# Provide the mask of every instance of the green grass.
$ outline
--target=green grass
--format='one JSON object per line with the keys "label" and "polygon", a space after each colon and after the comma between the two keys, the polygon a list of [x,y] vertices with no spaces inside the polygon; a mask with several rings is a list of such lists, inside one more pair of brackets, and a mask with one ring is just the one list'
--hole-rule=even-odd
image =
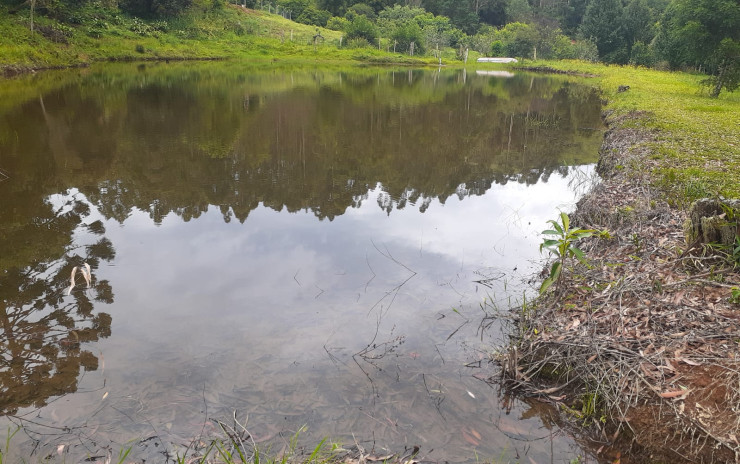
{"label": "green grass", "polygon": [[[598,75],[595,81],[608,101],[606,108],[618,116],[634,112],[645,113],[643,118],[620,121],[622,127],[632,126],[651,131],[656,135],[656,142],[649,147],[652,152],[651,160],[658,164],[653,169],[655,186],[663,190],[675,206],[684,206],[698,197],[720,195],[727,197],[740,197],[740,92],[730,93],[723,92],[717,99],[710,98],[706,89],[701,87],[700,81],[706,76],[681,72],[667,72],[627,66],[614,66],[582,62],[561,61],[535,63],[557,69],[576,71]],[[630,90],[621,93],[617,92],[619,85],[630,85]]]}
{"label": "green grass", "polygon": [[[251,63],[282,61],[295,62],[344,62],[359,61],[424,65],[437,63],[433,57],[410,57],[369,47],[360,49],[340,48],[341,32],[295,23],[280,16],[230,5],[223,8],[206,12],[195,12],[167,21],[146,21],[124,15],[113,10],[92,6],[84,7],[77,12],[74,25],[64,24],[42,17],[36,16],[36,32],[31,34],[29,12],[23,9],[12,14],[0,6],[0,68],[32,69],[85,65],[96,61],[224,58],[247,60]],[[313,38],[318,30],[323,38],[314,47]],[[53,38],[38,29],[55,31]]]}

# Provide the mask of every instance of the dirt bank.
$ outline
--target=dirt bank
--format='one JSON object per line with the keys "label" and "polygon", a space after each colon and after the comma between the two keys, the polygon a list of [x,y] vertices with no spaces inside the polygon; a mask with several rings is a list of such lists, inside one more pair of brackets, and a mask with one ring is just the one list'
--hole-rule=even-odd
{"label": "dirt bank", "polygon": [[720,463],[740,461],[740,304],[740,274],[726,254],[706,246],[687,245],[683,232],[687,206],[671,207],[659,181],[651,174],[660,145],[658,134],[641,128],[647,113],[632,113],[618,117],[607,117],[608,129],[602,147],[598,170],[603,180],[577,204],[577,211],[570,216],[575,226],[610,231],[611,239],[590,238],[580,244],[589,259],[587,265],[573,263],[565,268],[563,281],[530,307],[519,310],[517,331],[508,352],[500,356],[505,383],[511,388],[556,405],[592,438],[605,462],[635,463],[662,462]]}

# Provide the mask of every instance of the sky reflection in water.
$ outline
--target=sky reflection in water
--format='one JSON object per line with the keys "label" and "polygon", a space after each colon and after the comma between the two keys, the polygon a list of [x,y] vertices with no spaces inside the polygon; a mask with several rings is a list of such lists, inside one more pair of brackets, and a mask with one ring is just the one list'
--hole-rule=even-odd
{"label": "sky reflection in water", "polygon": [[[420,84],[405,91],[435,95],[435,86],[451,85],[444,97],[423,97],[414,104],[392,93],[384,103],[367,97],[367,81],[351,74],[312,86],[264,91],[256,119],[253,115],[256,90],[250,87],[251,107],[244,116],[231,104],[232,135],[207,141],[196,137],[198,147],[217,147],[215,151],[180,153],[173,147],[156,156],[156,139],[177,140],[171,111],[160,112],[165,122],[156,132],[133,132],[106,143],[118,146],[89,178],[66,174],[36,190],[70,189],[93,206],[86,224],[100,218],[116,257],[94,269],[95,279],[110,281],[116,298],[103,309],[112,316],[111,336],[88,346],[99,355],[99,368],[89,370],[78,380],[77,393],[60,397],[33,415],[41,423],[85,427],[85,433],[119,442],[158,435],[167,445],[188,443],[199,433],[206,418],[229,418],[234,410],[249,417],[250,430],[258,440],[278,440],[309,424],[303,439],[317,441],[327,435],[343,442],[373,440],[378,448],[420,444],[429,458],[459,461],[527,453],[536,460],[573,457],[573,441],[552,436],[535,409],[522,403],[508,416],[495,390],[472,375],[494,373],[485,356],[499,337],[495,330],[480,336],[477,330],[484,301],[496,301],[503,309],[528,287],[522,283],[537,267],[539,233],[558,208],[567,208],[578,197],[580,181],[592,175],[592,167],[557,168],[557,157],[588,161],[583,152],[599,144],[596,136],[550,143],[539,131],[554,131],[564,119],[558,97],[562,84],[547,82],[552,90],[533,96],[530,104],[520,103],[529,89],[545,86],[528,77],[505,85],[488,76],[468,76],[462,84],[458,74],[419,73]],[[354,139],[341,122],[364,107],[374,126],[402,127],[403,108],[432,125],[470,111],[470,92],[476,90],[476,100],[493,98],[488,105],[478,105],[474,118],[484,131],[472,130],[462,139],[470,151],[451,154],[427,135],[371,156],[367,166],[342,165],[346,158],[307,160],[330,184],[294,177],[307,174],[306,156],[326,151],[333,133],[302,112],[321,106],[322,94],[334,102],[337,114],[321,110],[323,121],[337,131],[340,155]],[[425,171],[439,158],[403,160],[402,148],[415,143],[420,155],[442,149],[453,172],[450,178],[425,178]],[[157,82],[129,93],[128,115],[143,92],[147,106],[156,94],[171,108]],[[566,122],[573,135],[598,123],[598,107],[582,111],[597,115],[575,124],[571,116],[580,112],[574,105]],[[207,79],[187,98],[202,111],[213,92]],[[506,109],[495,105],[503,96],[484,97],[491,84],[513,92]],[[265,129],[278,112],[276,131],[257,141],[253,124]],[[297,94],[302,102],[295,120],[270,104],[288,108]],[[153,456],[161,451],[150,441],[137,445],[136,453]],[[301,200],[292,190],[301,183],[312,195]],[[387,71],[378,71],[385,85],[397,86]],[[501,132],[508,141],[487,142],[491,132]],[[244,196],[250,205],[247,215],[237,213]],[[42,440],[53,446],[70,438],[59,436]],[[28,103],[22,114],[39,114],[35,104]],[[489,132],[479,120],[498,120]],[[71,155],[55,153],[55,167]],[[271,76],[248,77],[264,86]],[[353,355],[371,345],[366,360]],[[538,168],[538,147],[548,155]],[[305,143],[306,133],[327,132]],[[482,359],[482,370],[463,366]],[[109,118],[126,118],[125,113],[107,112]],[[191,181],[178,185],[179,172]],[[475,281],[494,278],[489,287]],[[460,178],[475,184],[467,191]],[[47,122],[54,105],[46,103]],[[23,143],[11,153],[22,156]],[[140,169],[141,179],[129,174]],[[294,196],[281,200],[282,191]]]}

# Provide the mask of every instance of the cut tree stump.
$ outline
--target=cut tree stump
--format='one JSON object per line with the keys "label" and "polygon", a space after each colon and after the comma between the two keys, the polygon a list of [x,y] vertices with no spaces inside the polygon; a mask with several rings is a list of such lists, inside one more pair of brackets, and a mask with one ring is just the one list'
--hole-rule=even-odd
{"label": "cut tree stump", "polygon": [[729,200],[710,199],[706,198],[698,200],[692,204],[685,228],[685,235],[687,243],[711,243],[731,246],[736,243],[736,239],[740,234],[740,200],[735,199]]}

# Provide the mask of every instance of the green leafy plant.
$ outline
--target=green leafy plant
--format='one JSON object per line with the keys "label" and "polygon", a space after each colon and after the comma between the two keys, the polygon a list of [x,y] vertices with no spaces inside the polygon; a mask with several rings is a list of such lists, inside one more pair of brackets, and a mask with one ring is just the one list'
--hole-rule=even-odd
{"label": "green leafy plant", "polygon": [[729,299],[730,302],[736,304],[740,304],[740,288],[734,287],[731,290],[731,295]]}
{"label": "green leafy plant", "polygon": [[551,238],[545,238],[540,245],[540,252],[546,249],[556,256],[556,261],[551,265],[550,274],[542,283],[540,290],[540,294],[544,293],[548,288],[554,284],[560,284],[562,277],[562,271],[569,258],[574,258],[583,263],[586,261],[583,251],[578,248],[575,243],[580,240],[598,234],[604,234],[606,233],[591,229],[570,228],[570,218],[566,213],[560,212],[560,221],[554,220],[549,220],[548,223],[552,225],[552,229],[545,230],[541,234]]}

